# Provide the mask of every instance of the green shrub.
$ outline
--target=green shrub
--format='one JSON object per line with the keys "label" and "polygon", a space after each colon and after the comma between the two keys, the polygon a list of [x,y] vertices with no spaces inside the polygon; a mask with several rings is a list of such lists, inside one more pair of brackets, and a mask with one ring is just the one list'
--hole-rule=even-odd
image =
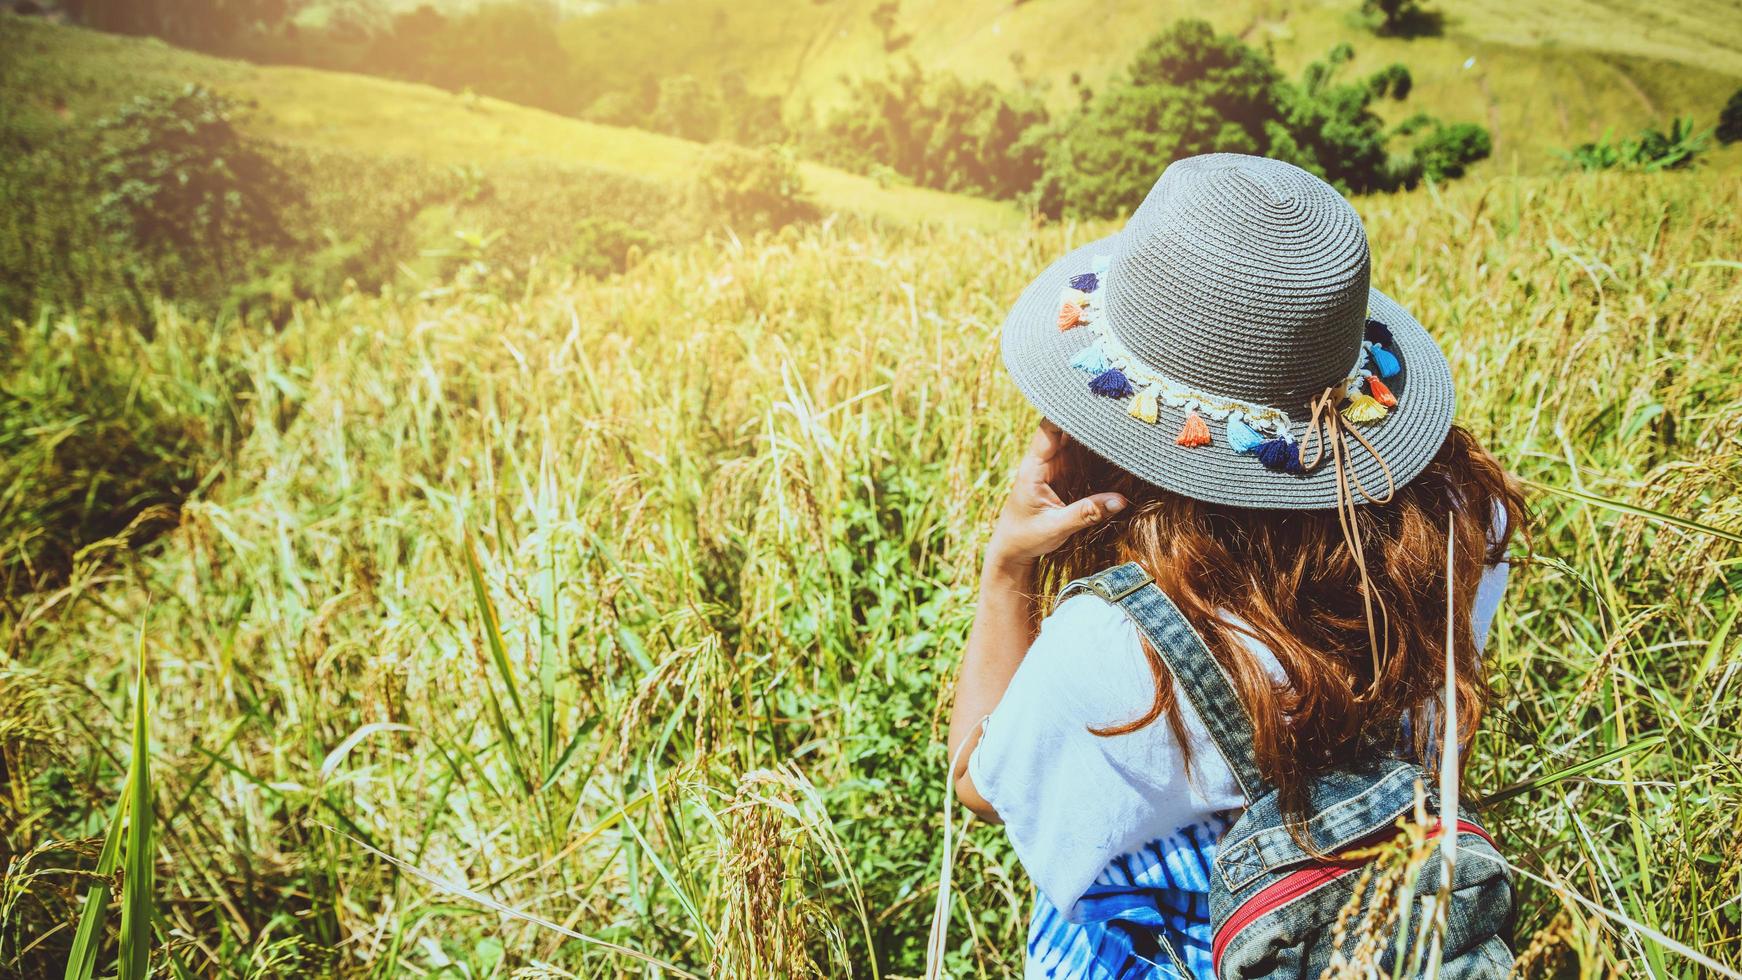
{"label": "green shrub", "polygon": [[598,278],[626,271],[643,255],[657,246],[659,240],[645,229],[618,220],[588,216],[581,219],[575,225],[572,246],[558,258],[561,265],[574,268],[580,274]]}
{"label": "green shrub", "polygon": [[1040,175],[1045,150],[1039,139],[1049,114],[1038,98],[1028,92],[1007,92],[988,82],[971,83],[945,73],[927,73],[910,60],[887,76],[857,80],[849,89],[846,103],[827,117],[810,141],[810,148],[823,160],[867,174],[884,166],[922,186],[998,198],[1012,198],[1029,189]]}
{"label": "green shrub", "polygon": [[1492,150],[1491,136],[1485,128],[1471,123],[1446,124],[1434,121],[1430,130],[1418,141],[1413,150],[1413,156],[1419,168],[1420,176],[1437,182],[1462,176],[1471,163],[1488,157]]}
{"label": "green shrub", "polygon": [[188,85],[177,92],[140,96],[97,124],[99,138],[95,162],[98,219],[116,247],[139,257],[150,271],[151,288],[168,296],[210,294],[216,284],[234,280],[265,251],[290,242],[276,215],[287,192],[285,176],[234,125],[242,106],[199,85]]}
{"label": "green shrub", "polygon": [[234,124],[242,105],[194,83],[177,92],[140,96],[97,124],[102,139],[95,164],[105,195],[99,206],[105,222],[138,249],[154,253],[191,253],[225,258],[236,245],[264,239],[281,240],[282,234],[265,194],[278,172],[256,148],[242,139]]}
{"label": "green shrub", "polygon": [[1692,117],[1672,120],[1667,132],[1648,126],[1631,139],[1617,140],[1609,130],[1599,140],[1581,144],[1560,155],[1579,169],[1586,171],[1613,169],[1653,172],[1690,167],[1709,147],[1714,130],[1695,131]]}
{"label": "green shrub", "polygon": [[796,161],[788,150],[776,147],[748,148],[730,143],[713,143],[704,151],[695,187],[695,200],[704,221],[724,223],[736,229],[748,231],[778,228],[813,217],[816,209],[806,193]]}

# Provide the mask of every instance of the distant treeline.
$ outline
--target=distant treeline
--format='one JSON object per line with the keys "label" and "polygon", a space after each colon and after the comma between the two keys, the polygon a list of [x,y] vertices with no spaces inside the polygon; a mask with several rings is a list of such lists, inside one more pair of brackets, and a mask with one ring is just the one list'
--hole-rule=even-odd
{"label": "distant treeline", "polygon": [[1139,52],[1124,73],[1098,92],[1081,88],[1079,106],[1062,115],[1050,116],[1037,93],[969,83],[909,63],[888,77],[857,80],[846,103],[812,131],[813,144],[824,159],[864,171],[884,166],[922,185],[1023,200],[1045,216],[1115,217],[1129,212],[1145,195],[1161,163],[1204,152],[1240,152],[1279,157],[1315,172],[1349,193],[1388,190],[1457,177],[1492,149],[1488,132],[1476,123],[1447,123],[1420,113],[1390,127],[1371,108],[1379,99],[1405,100],[1413,84],[1408,68],[1396,63],[1363,78],[1342,77],[1354,49],[1341,43],[1294,81],[1284,77],[1266,54],[1197,20],[1182,20],[1160,33]]}
{"label": "distant treeline", "polygon": [[1046,215],[1116,215],[1136,203],[1160,162],[1212,150],[1260,153],[1292,160],[1351,192],[1391,189],[1455,177],[1490,149],[1484,128],[1417,115],[1388,127],[1371,108],[1376,100],[1407,98],[1412,82],[1406,66],[1396,64],[1363,79],[1341,77],[1353,50],[1341,44],[1297,79],[1285,78],[1266,54],[1199,21],[1182,21],[1158,35],[1119,76],[1098,93],[1080,89],[1080,106],[1055,116],[1035,89],[1006,89],[899,62],[890,73],[853,81],[845,105],[820,114],[785,112],[776,96],[753,92],[739,75],[680,74],[655,80],[627,71],[618,79],[580,73],[558,39],[558,11],[548,2],[513,0],[446,14],[427,4],[393,15],[334,5],[318,28],[300,27],[290,0],[79,0],[68,8],[91,27],[161,36],[173,42],[222,54],[365,72],[478,93],[594,120],[655,130],[699,141],[728,140],[748,145],[795,142],[802,152],[855,170],[941,189],[1023,201]]}

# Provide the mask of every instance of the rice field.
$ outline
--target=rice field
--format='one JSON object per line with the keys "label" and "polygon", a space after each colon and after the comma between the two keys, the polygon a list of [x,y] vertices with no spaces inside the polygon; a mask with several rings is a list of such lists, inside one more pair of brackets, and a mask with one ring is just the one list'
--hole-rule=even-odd
{"label": "rice field", "polygon": [[[1109,230],[1097,225],[993,231],[835,221],[751,239],[724,238],[663,251],[610,280],[476,277],[470,287],[345,295],[306,304],[276,333],[190,320],[162,307],[150,334],[69,314],[5,326],[9,385],[68,386],[96,372],[183,434],[200,470],[187,495],[80,553],[61,575],[0,600],[0,975],[58,976],[75,950],[96,966],[183,976],[700,977],[914,977],[922,972],[942,846],[945,699],[970,615],[980,545],[1033,419],[1000,371],[995,334],[1006,306],[1050,256]],[[1458,416],[1534,487],[1537,518],[1489,647],[1497,701],[1465,776],[1504,852],[1527,872],[1517,940],[1523,976],[1709,976],[1673,944],[1742,970],[1742,662],[1736,655],[1742,579],[1742,214],[1742,178],[1698,174],[1495,179],[1359,202],[1376,253],[1375,281],[1443,337],[1462,395]],[[1019,974],[1030,887],[998,828],[970,821],[955,850],[948,976]],[[16,488],[39,476],[21,459],[2,472]]]}

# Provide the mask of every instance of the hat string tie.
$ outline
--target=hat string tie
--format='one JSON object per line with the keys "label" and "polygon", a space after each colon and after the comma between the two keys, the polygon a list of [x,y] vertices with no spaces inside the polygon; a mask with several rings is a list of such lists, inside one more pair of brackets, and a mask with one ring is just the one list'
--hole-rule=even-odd
{"label": "hat string tie", "polygon": [[[1368,503],[1385,504],[1394,499],[1396,484],[1390,466],[1373,444],[1345,419],[1337,407],[1346,396],[1345,389],[1333,386],[1325,389],[1313,402],[1307,427],[1300,440],[1300,464],[1303,471],[1311,472],[1329,456],[1336,473],[1337,495],[1336,509],[1342,534],[1360,576],[1362,598],[1372,660],[1372,687],[1378,686],[1383,662],[1388,657],[1389,621],[1384,601],[1372,584],[1361,539],[1354,494],[1358,490]],[[1379,465],[1385,480],[1383,496],[1376,496],[1361,479],[1350,459],[1346,440],[1352,436]],[[1374,606],[1378,606],[1380,626],[1375,627]]]}

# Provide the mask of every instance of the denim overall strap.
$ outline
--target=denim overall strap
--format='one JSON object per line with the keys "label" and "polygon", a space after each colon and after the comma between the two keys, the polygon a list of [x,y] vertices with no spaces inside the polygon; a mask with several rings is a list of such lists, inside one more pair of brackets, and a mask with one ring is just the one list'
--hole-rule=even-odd
{"label": "denim overall strap", "polygon": [[1167,665],[1174,678],[1195,709],[1250,805],[1270,789],[1255,764],[1253,726],[1227,675],[1199,635],[1140,565],[1128,562],[1067,584],[1060,598],[1087,589],[1104,600],[1121,606]]}

